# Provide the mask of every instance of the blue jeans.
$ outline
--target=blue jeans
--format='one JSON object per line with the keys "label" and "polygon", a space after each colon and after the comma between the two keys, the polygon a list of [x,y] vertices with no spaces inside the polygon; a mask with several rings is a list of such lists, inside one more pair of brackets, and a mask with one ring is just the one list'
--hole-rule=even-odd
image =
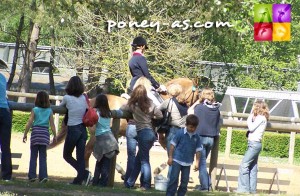
{"label": "blue jeans", "polygon": [[214,138],[212,137],[200,136],[200,140],[202,145],[203,145],[203,149],[201,152],[201,154],[199,164],[199,178],[200,182],[201,190],[209,190],[209,189],[211,182],[210,176],[208,174],[207,169],[206,160],[214,144]]}
{"label": "blue jeans", "polygon": [[[175,161],[173,161],[172,166],[172,168],[166,194],[168,196],[174,196],[176,193],[176,189],[177,190],[177,194],[179,196],[183,196],[185,195],[187,191],[187,187],[189,179],[190,171],[190,166],[183,166],[179,164]],[[178,190],[177,189],[179,179],[179,174],[181,171],[181,182],[179,187]]]}
{"label": "blue jeans", "polygon": [[36,178],[37,176],[36,172],[37,164],[37,158],[39,155],[39,179],[41,180],[45,178],[48,178],[47,169],[47,152],[46,154],[47,146],[45,145],[34,145],[30,147],[31,150],[30,161],[29,171],[28,175],[29,179]]}
{"label": "blue jeans", "polygon": [[130,176],[125,184],[125,186],[129,187],[133,187],[140,172],[141,172],[141,187],[143,187],[147,189],[151,188],[151,168],[149,160],[149,153],[152,146],[156,138],[154,133],[152,129],[146,128],[145,129],[139,130],[137,133],[138,146],[139,148],[135,161],[133,170],[130,175]]}
{"label": "blue jeans", "polygon": [[136,125],[130,124],[129,123],[126,129],[126,134],[127,152],[127,165],[124,182],[126,182],[128,179],[132,171],[133,171],[136,154],[137,138]]}
{"label": "blue jeans", "polygon": [[11,136],[12,119],[11,115],[10,110],[5,108],[0,108],[0,141],[2,154],[1,157],[1,172],[2,176],[1,176],[3,180],[10,180],[12,176],[12,169],[11,150],[10,148]]}
{"label": "blue jeans", "polygon": [[[67,126],[68,130],[67,135],[65,141],[63,152],[63,156],[67,163],[68,162],[77,172],[77,176],[73,181],[74,184],[81,184],[83,181],[85,177],[85,162],[84,158],[85,146],[87,138],[87,133],[86,128],[83,123],[78,125],[72,126]],[[73,151],[76,146],[76,158],[75,160],[72,156]]]}
{"label": "blue jeans", "polygon": [[[173,139],[177,132],[181,130],[181,129],[182,128],[178,127],[171,126],[170,130],[169,131],[166,135],[166,140],[167,154],[169,158],[169,153],[172,139]],[[170,178],[170,177],[172,166],[169,166],[167,177]]]}
{"label": "blue jeans", "polygon": [[103,158],[99,161],[96,162],[95,168],[93,181],[93,185],[98,185],[103,187],[107,186],[109,178],[110,164],[110,160],[112,160],[106,157],[104,155]]}
{"label": "blue jeans", "polygon": [[240,192],[252,193],[256,193],[257,181],[257,175],[258,169],[257,165],[258,159],[259,154],[262,148],[262,144],[260,142],[248,141],[248,147],[245,153],[244,157],[240,166],[239,172],[238,183],[238,187],[237,191]]}

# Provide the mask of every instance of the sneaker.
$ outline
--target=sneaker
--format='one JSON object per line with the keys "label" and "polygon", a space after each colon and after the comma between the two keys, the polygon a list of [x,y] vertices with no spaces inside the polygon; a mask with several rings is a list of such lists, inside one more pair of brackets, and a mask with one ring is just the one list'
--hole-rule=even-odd
{"label": "sneaker", "polygon": [[29,178],[29,180],[28,178],[29,182],[34,182],[38,179],[36,178]]}
{"label": "sneaker", "polygon": [[91,172],[87,170],[86,169],[87,175],[85,182],[84,180],[84,185],[87,186],[88,186],[92,178]]}
{"label": "sneaker", "polygon": [[46,178],[42,178],[44,179],[40,180],[40,183],[45,183],[49,180]]}
{"label": "sneaker", "polygon": [[136,189],[138,191],[146,191],[150,189],[151,188],[141,187]]}

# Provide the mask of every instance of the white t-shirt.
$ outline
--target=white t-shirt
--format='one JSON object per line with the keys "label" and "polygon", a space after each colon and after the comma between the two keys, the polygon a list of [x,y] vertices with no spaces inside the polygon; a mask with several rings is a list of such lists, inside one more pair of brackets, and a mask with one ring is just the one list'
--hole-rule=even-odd
{"label": "white t-shirt", "polygon": [[79,124],[83,123],[82,119],[88,107],[86,100],[84,95],[80,95],[79,97],[77,97],[69,95],[65,95],[63,98],[62,103],[61,101],[60,106],[65,106],[68,110],[68,121],[67,125],[70,126],[78,125]]}

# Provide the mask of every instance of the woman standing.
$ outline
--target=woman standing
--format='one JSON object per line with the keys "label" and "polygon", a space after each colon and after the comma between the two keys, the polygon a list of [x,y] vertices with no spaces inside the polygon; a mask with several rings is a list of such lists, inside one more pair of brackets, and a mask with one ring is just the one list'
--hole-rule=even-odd
{"label": "woman standing", "polygon": [[129,188],[133,187],[140,172],[141,172],[141,189],[146,190],[151,188],[151,168],[149,160],[149,152],[155,140],[155,135],[152,126],[151,119],[154,118],[159,119],[163,117],[161,111],[155,107],[153,103],[148,97],[146,88],[142,85],[138,85],[133,91],[127,105],[122,106],[121,109],[131,112],[136,123],[137,137],[138,145],[139,149],[136,157],[133,170],[130,175],[127,181],[125,182],[125,186]]}
{"label": "woman standing", "polygon": [[[60,106],[65,106],[68,110],[67,131],[67,135],[65,141],[64,147],[63,154],[64,159],[77,171],[77,175],[71,184],[81,185],[85,178],[88,178],[86,181],[88,184],[89,178],[89,172],[85,170],[85,162],[84,158],[85,146],[87,138],[87,134],[86,127],[83,123],[82,119],[88,107],[85,96],[83,94],[84,90],[84,86],[81,80],[78,76],[74,76],[70,78],[70,79],[65,90],[67,94],[64,96]],[[76,159],[72,158],[72,154],[75,147],[76,147]]]}
{"label": "woman standing", "polygon": [[196,131],[199,135],[201,140],[201,144],[203,145],[203,149],[201,153],[199,164],[200,164],[199,169],[200,191],[208,191],[211,184],[211,180],[206,168],[206,160],[210,152],[213,147],[215,137],[219,137],[220,129],[219,122],[220,124],[220,112],[219,108],[221,104],[215,101],[214,93],[211,88],[204,88],[200,95],[200,99],[194,104],[189,108],[188,113],[191,114],[195,114],[199,119],[199,124]]}
{"label": "woman standing", "polygon": [[[180,131],[182,127],[185,127],[186,118],[187,116],[187,112],[188,108],[186,104],[182,103],[184,100],[179,96],[182,91],[182,89],[181,85],[177,84],[171,84],[168,89],[168,92],[171,97],[171,98],[164,100],[164,101],[158,108],[161,110],[168,110],[170,113],[170,118],[168,124],[172,126],[171,127],[170,129],[165,135],[160,133],[159,135],[159,139],[162,140],[166,137],[166,144],[168,156],[169,156],[170,147],[171,141],[174,137],[178,131]],[[171,166],[169,166],[168,177],[169,177],[171,170]]]}
{"label": "woman standing", "polygon": [[255,194],[257,185],[257,173],[258,169],[257,165],[258,159],[259,154],[262,148],[262,138],[267,125],[267,121],[269,117],[269,110],[267,105],[264,101],[258,100],[253,104],[252,112],[249,116],[247,120],[248,130],[247,134],[248,140],[248,147],[246,151],[239,170],[238,185],[237,192],[242,193],[248,193]]}
{"label": "woman standing", "polygon": [[6,181],[10,181],[12,177],[12,166],[11,153],[10,144],[11,140],[11,136],[12,118],[8,103],[6,91],[6,78],[0,72],[0,142],[2,154],[1,155],[1,178]]}

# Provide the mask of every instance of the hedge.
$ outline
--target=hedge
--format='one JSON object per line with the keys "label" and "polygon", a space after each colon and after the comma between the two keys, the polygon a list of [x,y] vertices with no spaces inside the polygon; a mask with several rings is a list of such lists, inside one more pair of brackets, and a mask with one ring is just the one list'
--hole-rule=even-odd
{"label": "hedge", "polygon": [[[290,134],[284,133],[265,132],[263,139],[263,146],[262,150],[261,155],[265,156],[274,157],[287,158],[289,153],[289,146]],[[242,155],[245,153],[247,146],[247,139],[245,135],[246,134],[246,130],[233,130],[232,140],[231,147],[231,153],[234,154]],[[26,124],[29,118],[30,113],[26,112],[22,112],[14,111],[13,114],[13,119],[12,130],[16,132],[24,132]],[[227,130],[223,128],[221,131],[219,148],[221,152],[225,151],[226,140]],[[300,135],[296,135],[295,147],[294,158],[300,158]],[[61,116],[60,120],[61,122],[62,118]]]}
{"label": "hedge", "polygon": [[[286,133],[265,132],[263,139],[261,155],[271,157],[288,158],[289,152],[289,146],[290,134]],[[243,155],[245,152],[247,148],[247,139],[245,135],[247,131],[243,130],[233,130],[232,135],[231,149],[230,149],[232,154],[234,154]],[[220,143],[219,148],[221,152],[225,152],[226,138],[227,132],[226,128],[221,130]],[[299,159],[300,155],[300,135],[296,135],[295,146],[294,157]]]}
{"label": "hedge", "polygon": [[[12,126],[12,131],[17,132],[19,132],[24,133],[26,124],[27,124],[30,114],[30,112],[25,112],[13,111]],[[63,118],[64,117],[60,116],[60,120],[59,125],[60,127],[61,122]],[[50,134],[52,134],[52,131],[50,131]],[[57,127],[56,128],[57,130]]]}

